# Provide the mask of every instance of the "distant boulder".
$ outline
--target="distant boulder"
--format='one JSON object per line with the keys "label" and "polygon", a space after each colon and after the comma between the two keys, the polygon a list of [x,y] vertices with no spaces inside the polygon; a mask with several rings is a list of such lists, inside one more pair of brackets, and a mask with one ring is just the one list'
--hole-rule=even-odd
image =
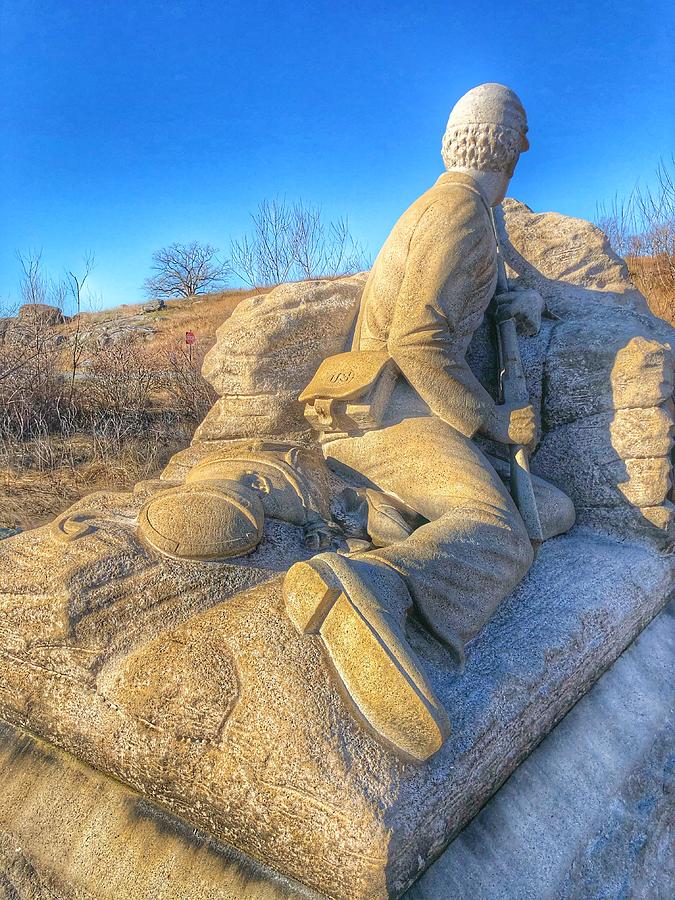
{"label": "distant boulder", "polygon": [[23,325],[38,323],[49,327],[62,325],[66,323],[66,318],[63,313],[58,307],[46,304],[34,303],[22,305],[19,310],[18,317],[18,324]]}
{"label": "distant boulder", "polygon": [[165,308],[165,301],[161,298],[159,299],[152,300],[143,305],[143,313],[150,313],[157,312]]}

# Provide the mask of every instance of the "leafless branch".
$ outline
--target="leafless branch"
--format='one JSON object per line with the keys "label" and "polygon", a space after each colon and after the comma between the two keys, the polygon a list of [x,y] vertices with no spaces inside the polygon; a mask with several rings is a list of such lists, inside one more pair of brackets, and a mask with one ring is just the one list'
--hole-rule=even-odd
{"label": "leafless branch", "polygon": [[366,254],[360,244],[351,236],[347,219],[325,222],[319,207],[299,201],[291,205],[284,200],[264,200],[252,216],[252,233],[231,242],[230,263],[233,271],[242,281],[254,288],[279,284],[288,280],[301,280],[342,275],[361,270],[369,265]]}
{"label": "leafless branch", "polygon": [[614,250],[626,260],[630,274],[635,284],[646,296],[653,312],[675,324],[675,157],[668,163],[661,161],[658,165],[653,187],[637,186],[626,199],[614,198],[609,206],[599,205],[595,221],[608,237]]}

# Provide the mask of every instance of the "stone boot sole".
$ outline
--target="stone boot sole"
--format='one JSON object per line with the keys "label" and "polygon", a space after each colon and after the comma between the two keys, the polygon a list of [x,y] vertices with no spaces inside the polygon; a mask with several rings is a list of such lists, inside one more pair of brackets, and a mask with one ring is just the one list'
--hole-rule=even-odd
{"label": "stone boot sole", "polygon": [[330,564],[321,556],[292,566],[284,582],[284,597],[289,617],[300,634],[319,634],[345,696],[362,722],[401,757],[421,763],[438,751],[451,732],[446,712],[435,696],[395,617],[387,611],[368,586],[351,571],[347,560],[332,554]]}

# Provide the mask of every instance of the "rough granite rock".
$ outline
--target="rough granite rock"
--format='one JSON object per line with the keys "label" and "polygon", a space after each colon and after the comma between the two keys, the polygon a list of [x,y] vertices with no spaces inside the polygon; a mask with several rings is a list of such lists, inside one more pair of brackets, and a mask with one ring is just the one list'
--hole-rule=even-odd
{"label": "rough granite rock", "polygon": [[2,780],[0,795],[0,897],[4,900],[177,900],[320,900],[319,895],[297,882],[289,880],[160,809],[134,791],[45,742],[0,722],[0,769]]}
{"label": "rough granite rock", "polygon": [[590,294],[598,294],[596,298],[602,302],[613,302],[648,314],[648,309],[645,299],[631,284],[626,264],[611,248],[608,238],[596,225],[584,220],[555,213],[536,213],[524,204],[509,197],[495,211],[500,240],[511,273],[519,276],[524,284],[539,291],[555,313],[556,301],[559,296],[576,299],[590,299]]}
{"label": "rough granite rock", "polygon": [[[671,810],[673,726],[671,676],[675,611],[671,602],[522,765],[405,896],[405,900],[445,900],[448,896],[502,900],[505,896],[528,900],[581,900],[604,891],[616,897],[628,889],[635,896],[670,900],[675,870]],[[0,886],[26,900],[92,896],[87,888],[97,886],[97,897],[168,900],[279,900],[320,895],[274,873],[161,810],[135,792],[50,745],[0,722],[0,769],[3,775],[0,797]]]}
{"label": "rough granite rock", "polygon": [[59,307],[42,303],[30,303],[20,306],[18,313],[18,325],[25,325],[39,323],[40,325],[49,327],[63,325],[66,320],[62,311]]}
{"label": "rough granite rock", "polygon": [[545,389],[542,408],[543,438],[532,460],[532,470],[564,490],[574,500],[578,522],[618,536],[640,536],[666,549],[673,541],[673,509],[670,499],[672,485],[673,387],[675,331],[661,321],[612,304],[605,306],[592,302],[580,302],[575,309],[567,307],[553,331],[544,366]]}
{"label": "rough granite rock", "polygon": [[323,358],[341,351],[355,320],[366,275],[360,274],[343,279],[295,283],[277,287],[268,294],[242,301],[217,333],[217,342],[204,359],[203,374],[221,396],[195,433],[194,441],[277,435],[306,429],[302,408],[296,398],[309,381]]}
{"label": "rough granite rock", "polygon": [[[671,502],[672,482],[673,399],[675,329],[649,313],[644,298],[631,284],[625,263],[614,254],[605,235],[593,224],[553,213],[537,214],[518,201],[507,199],[497,217],[501,242],[508,265],[520,284],[539,290],[556,318],[540,369],[542,384],[528,372],[528,385],[534,401],[541,397],[542,440],[532,459],[532,470],[564,490],[574,501],[578,522],[603,533],[646,540],[662,550],[671,547],[675,533],[674,507]],[[525,359],[530,340],[521,341]]]}

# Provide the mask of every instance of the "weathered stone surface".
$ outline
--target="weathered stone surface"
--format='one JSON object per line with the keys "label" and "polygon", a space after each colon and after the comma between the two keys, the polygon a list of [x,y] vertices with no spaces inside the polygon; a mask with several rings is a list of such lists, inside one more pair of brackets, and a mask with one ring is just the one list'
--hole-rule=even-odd
{"label": "weathered stone surface", "polygon": [[203,483],[182,485],[178,488],[170,488],[150,497],[140,514],[138,532],[145,545],[165,555],[196,561],[206,561],[246,555],[260,542],[263,532],[264,510],[256,494],[232,481],[214,480]]}
{"label": "weathered stone surface", "polygon": [[604,309],[594,303],[580,303],[576,309],[569,305],[553,330],[544,365],[542,401],[543,438],[532,460],[532,470],[564,490],[575,502],[578,521],[609,534],[643,538],[660,547],[668,547],[673,539],[671,506],[673,417],[672,408],[674,361],[672,349],[675,332],[664,323],[609,303]]}
{"label": "weathered stone surface", "polygon": [[[673,611],[672,604],[641,635],[531,755],[404,897],[408,900],[445,900],[449,896],[502,900],[506,896],[531,900],[582,899],[603,891],[617,897],[624,889],[639,897],[670,898],[675,862],[672,853],[669,798],[673,778],[669,765],[673,742],[671,667],[673,652]],[[241,897],[268,900],[319,895],[268,870],[159,809],[131,790],[51,746],[0,723],[0,884],[26,900],[57,896],[60,900],[95,892],[97,897],[170,900],[234,900]]]}
{"label": "weathered stone surface", "polygon": [[[538,378],[528,378],[528,386],[535,401],[540,395],[543,439],[532,461],[533,470],[562,488],[574,498],[578,521],[610,534],[641,537],[662,547],[672,543],[672,511],[667,503],[672,477],[670,449],[672,440],[673,342],[675,331],[649,314],[630,284],[623,263],[612,254],[603,235],[592,225],[553,214],[537,215],[515,201],[505,201],[502,231],[507,259],[524,284],[541,290],[551,309],[562,318],[552,328],[538,391]],[[523,340],[523,349],[532,343]]]}
{"label": "weathered stone surface", "polygon": [[[550,319],[543,319],[538,335],[520,338],[519,343],[521,359],[527,383],[529,398],[535,410],[537,421],[541,426],[545,385],[544,381],[548,350],[556,324]],[[474,374],[496,399],[498,395],[497,381],[498,365],[492,326],[486,319],[477,330],[467,352],[467,361]],[[477,440],[484,440],[479,433]]]}
{"label": "weathered stone surface", "polygon": [[654,320],[644,320],[623,310],[610,307],[600,313],[582,308],[576,317],[568,316],[554,330],[546,361],[547,387],[543,418],[547,428],[603,412],[632,408],[646,409],[663,404],[672,396],[674,363],[671,342],[675,336],[675,331]]}
{"label": "weathered stone surface", "polygon": [[[667,502],[671,484],[672,409],[675,333],[668,325],[648,314],[644,300],[631,286],[624,263],[610,249],[605,235],[589,223],[555,214],[535,214],[518,201],[506,200],[498,220],[507,261],[522,283],[539,290],[560,319],[552,329],[542,374],[541,407],[543,439],[532,461],[533,470],[563,489],[574,499],[578,521],[610,534],[640,537],[664,548],[672,542],[672,510]],[[536,378],[527,384],[536,399]]]}
{"label": "weathered stone surface", "polygon": [[341,351],[355,319],[365,274],[342,279],[298,283],[277,287],[268,294],[253,297],[240,303],[231,316],[217,332],[217,344],[205,357],[203,373],[221,396],[195,434],[195,441],[281,434],[304,428],[303,411],[296,398],[309,381],[323,358]]}
{"label": "weathered stone surface", "polygon": [[61,309],[53,305],[38,303],[31,303],[20,306],[18,313],[18,326],[38,323],[44,326],[56,326],[64,324],[66,320]]}
{"label": "weathered stone surface", "polygon": [[0,722],[0,896],[5,900],[165,900],[279,900],[286,898],[318,898],[317,894],[298,883],[277,874],[154,806],[134,791],[50,745]]}
{"label": "weathered stone surface", "polygon": [[6,575],[0,602],[0,712],[6,720],[42,736],[123,781],[196,826],[332,896],[352,898],[398,896],[651,617],[664,602],[672,581],[669,563],[644,547],[600,539],[580,530],[544,545],[530,574],[470,647],[465,672],[460,674],[446,651],[412,625],[409,634],[434,690],[450,714],[455,733],[424,767],[403,763],[359,726],[334,685],[318,644],[298,636],[284,613],[278,576],[293,560],[306,558],[298,529],[270,521],[265,544],[237,564],[189,564],[148,555],[133,535],[133,525],[144,498],[141,494],[99,495],[80,504],[70,515],[96,513],[87,523],[94,528],[74,541],[61,538],[71,531],[48,527],[1,542],[0,562]]}
{"label": "weathered stone surface", "polygon": [[247,446],[249,439],[247,438],[227,440],[211,440],[195,443],[173,455],[160,476],[162,481],[184,481],[190,470],[212,453],[233,448]]}
{"label": "weathered stone surface", "polygon": [[596,531],[621,538],[630,535],[632,540],[641,540],[659,549],[667,551],[671,549],[675,540],[675,505],[669,500],[656,506],[646,507],[635,507],[630,505],[607,507],[595,506],[577,507],[576,520],[581,525],[585,525]]}
{"label": "weathered stone surface", "polygon": [[610,436],[612,446],[621,458],[665,457],[669,455],[672,447],[673,439],[672,435],[673,423],[669,411],[659,406],[647,408],[618,409],[613,415],[599,417],[603,423],[597,422]]}
{"label": "weathered stone surface", "polygon": [[162,299],[156,299],[148,302],[143,305],[142,309],[143,313],[150,313],[157,312],[165,308],[165,301]]}
{"label": "weathered stone surface", "polygon": [[622,457],[613,445],[610,429],[601,423],[580,420],[549,432],[539,446],[532,470],[543,475],[554,472],[556,482],[573,500],[576,507],[589,506],[615,507],[627,504],[638,507],[659,505],[667,499],[671,488],[671,464],[668,454],[639,457]]}
{"label": "weathered stone surface", "polygon": [[587,900],[592,897],[630,897],[669,900],[675,878],[675,850],[672,841],[673,752],[675,748],[675,722],[673,717],[672,662],[675,651],[674,608],[663,611],[530,756],[406,896],[406,900],[439,900],[450,897],[490,900]]}
{"label": "weathered stone surface", "polygon": [[644,297],[632,285],[625,262],[613,252],[607,237],[598,227],[587,221],[555,213],[535,213],[524,204],[508,197],[496,212],[497,224],[506,261],[512,273],[519,276],[523,284],[539,291],[552,309],[557,312],[557,300],[562,297],[623,305],[647,313],[648,309]]}

